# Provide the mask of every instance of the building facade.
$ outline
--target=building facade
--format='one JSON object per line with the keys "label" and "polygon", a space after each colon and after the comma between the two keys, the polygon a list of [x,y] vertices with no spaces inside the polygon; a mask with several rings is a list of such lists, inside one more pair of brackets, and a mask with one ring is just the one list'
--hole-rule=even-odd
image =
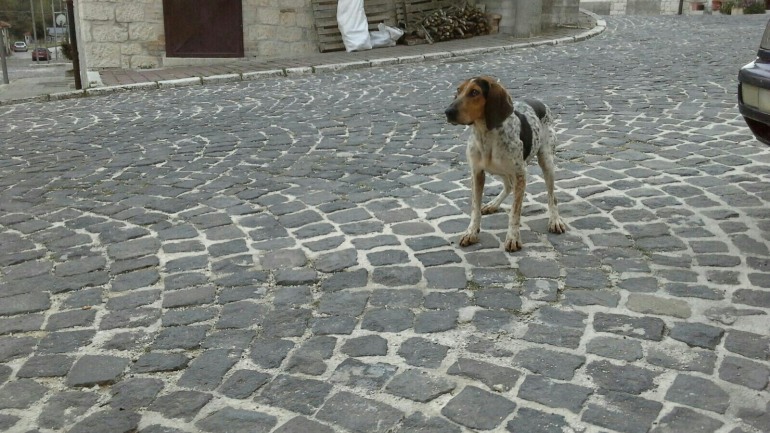
{"label": "building facade", "polygon": [[[76,0],[78,43],[85,67],[92,70],[106,68],[147,69],[180,65],[212,64],[227,59],[294,57],[319,52],[314,16],[314,4],[318,11],[320,0]],[[523,31],[527,34],[536,34],[541,28],[562,23],[577,23],[579,0],[476,0],[468,3],[486,4],[488,12],[499,11],[503,17],[501,31],[517,33],[514,23],[509,22],[514,13],[520,14],[526,6],[531,14],[524,21],[529,27]],[[395,16],[406,0],[365,0],[365,6],[392,8]],[[457,5],[465,4],[465,0],[456,0]],[[329,13],[327,4],[326,10],[318,13]]]}
{"label": "building facade", "polygon": [[[197,59],[218,59],[230,57],[247,58],[293,56],[317,51],[311,0],[116,0],[112,1],[94,0],[79,0],[77,10],[81,48],[84,52],[89,68],[154,68],[179,64],[195,64]],[[167,52],[167,42],[175,43],[176,52],[171,55]],[[233,38],[237,38],[240,51],[232,53]]]}
{"label": "building facade", "polygon": [[[591,11],[600,15],[673,15],[678,14],[680,0],[581,0],[580,7]],[[703,4],[712,2],[701,0],[684,0],[682,6],[682,14],[703,13]]]}

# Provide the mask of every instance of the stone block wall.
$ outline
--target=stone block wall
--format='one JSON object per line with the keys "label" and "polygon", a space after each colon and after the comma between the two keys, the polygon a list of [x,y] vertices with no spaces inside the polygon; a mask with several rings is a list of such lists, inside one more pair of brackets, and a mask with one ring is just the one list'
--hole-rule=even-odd
{"label": "stone block wall", "polygon": [[[674,15],[678,13],[679,0],[580,0],[580,7],[600,15]],[[683,6],[683,14],[693,13],[690,0],[685,0]]]}
{"label": "stone block wall", "polygon": [[580,0],[543,0],[542,11],[543,28],[553,27],[561,25],[576,25],[579,21],[579,16]]}
{"label": "stone block wall", "polygon": [[[82,42],[80,46],[84,48],[88,69],[115,68],[140,69],[185,64],[215,63],[229,60],[217,59],[196,59],[166,58],[165,53],[165,41],[162,0],[80,0],[78,10]],[[288,57],[318,52],[311,0],[243,0],[244,58]]]}
{"label": "stone block wall", "polygon": [[317,41],[311,4],[311,0],[243,0],[244,29],[244,52],[246,57],[288,57],[318,52]]}
{"label": "stone block wall", "polygon": [[485,6],[487,12],[500,14],[502,18],[500,24],[500,32],[520,37],[526,37],[535,36],[545,29],[564,24],[576,24],[579,20],[579,14],[580,0],[476,0],[475,4]]}
{"label": "stone block wall", "polygon": [[160,66],[160,57],[165,49],[165,42],[163,31],[162,1],[146,0],[114,1],[79,0],[77,10],[79,14],[78,21],[81,40],[80,47],[84,49],[89,68],[135,68]]}

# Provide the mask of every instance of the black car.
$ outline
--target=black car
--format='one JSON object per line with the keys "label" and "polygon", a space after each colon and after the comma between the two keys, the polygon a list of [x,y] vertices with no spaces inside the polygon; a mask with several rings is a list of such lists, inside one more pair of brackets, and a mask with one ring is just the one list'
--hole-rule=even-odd
{"label": "black car", "polygon": [[754,61],[742,67],[739,72],[738,103],[739,109],[751,131],[758,140],[766,145],[770,145],[770,21],[768,21],[758,50],[757,57]]}

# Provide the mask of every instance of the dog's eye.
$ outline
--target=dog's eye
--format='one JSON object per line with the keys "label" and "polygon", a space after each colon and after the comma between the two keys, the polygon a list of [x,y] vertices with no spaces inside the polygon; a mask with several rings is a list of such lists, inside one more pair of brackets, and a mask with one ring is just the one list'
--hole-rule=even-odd
{"label": "dog's eye", "polygon": [[475,89],[474,89],[469,92],[469,96],[474,97],[479,95],[479,91]]}

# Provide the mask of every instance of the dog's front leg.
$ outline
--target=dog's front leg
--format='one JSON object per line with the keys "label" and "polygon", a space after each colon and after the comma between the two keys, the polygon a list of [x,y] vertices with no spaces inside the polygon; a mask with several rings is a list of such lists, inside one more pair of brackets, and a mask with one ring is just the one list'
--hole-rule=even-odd
{"label": "dog's front leg", "polygon": [[519,250],[523,247],[520,238],[520,224],[523,201],[526,185],[526,169],[522,170],[518,170],[513,179],[514,187],[514,202],[510,212],[509,226],[505,242],[505,250],[508,252],[514,252]]}
{"label": "dog's front leg", "polygon": [[483,190],[485,182],[485,171],[472,166],[471,187],[472,194],[471,201],[471,218],[469,226],[467,230],[462,236],[460,240],[460,246],[464,247],[478,242],[480,229],[481,211],[481,203],[483,194]]}

